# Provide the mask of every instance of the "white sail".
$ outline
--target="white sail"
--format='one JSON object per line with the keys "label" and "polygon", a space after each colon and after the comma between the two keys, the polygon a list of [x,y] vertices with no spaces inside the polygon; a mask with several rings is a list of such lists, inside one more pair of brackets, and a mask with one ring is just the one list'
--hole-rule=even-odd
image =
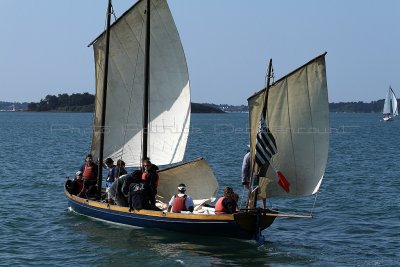
{"label": "white sail", "polygon": [[392,104],[391,97],[392,93],[391,95],[391,89],[390,86],[386,96],[384,103],[383,112],[383,114],[391,114],[392,112],[391,106]]}
{"label": "white sail", "polygon": [[180,183],[184,183],[187,187],[187,193],[195,200],[207,199],[214,200],[218,191],[218,183],[211,168],[203,158],[180,165],[159,171],[158,195],[161,196],[161,201],[167,203],[173,195],[177,193],[177,187]]}
{"label": "white sail", "polygon": [[391,110],[393,118],[394,117],[398,115],[398,106],[397,99],[392,88],[390,86],[391,100],[391,104],[392,110]]}
{"label": "white sail", "polygon": [[[149,129],[148,155],[155,164],[162,165],[179,162],[183,159],[189,131],[190,119],[190,92],[188,72],[182,44],[166,0],[151,0],[151,21],[150,74]],[[127,166],[139,166],[141,157],[141,140],[143,124],[144,64],[145,24],[145,1],[139,1],[119,18],[110,28],[110,44],[109,67],[105,122],[104,149],[104,157],[110,157],[114,159],[123,159]],[[94,42],[94,49],[96,72],[96,106],[91,151],[95,158],[99,156],[101,100],[103,95],[103,78],[105,46],[105,34],[103,33]]]}
{"label": "white sail", "polygon": [[[266,176],[270,181],[267,186],[267,197],[294,195],[298,196],[314,194],[318,191],[324,174],[328,156],[329,138],[329,121],[328,98],[325,63],[325,54],[323,54],[273,84],[269,90],[267,108],[267,119],[269,123],[269,129],[275,138],[277,146],[277,152],[273,157],[274,164],[285,176],[290,183],[290,192],[286,193],[278,184],[276,175],[270,167]],[[248,98],[250,122],[250,136],[251,152],[254,160],[256,137],[260,116],[265,100],[265,89]]]}

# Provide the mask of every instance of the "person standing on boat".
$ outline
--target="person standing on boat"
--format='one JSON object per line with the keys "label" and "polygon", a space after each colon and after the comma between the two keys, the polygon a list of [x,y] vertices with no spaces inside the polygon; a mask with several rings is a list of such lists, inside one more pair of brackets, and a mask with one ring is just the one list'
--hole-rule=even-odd
{"label": "person standing on boat", "polygon": [[193,212],[194,208],[194,203],[191,197],[185,194],[186,190],[186,185],[182,183],[178,185],[178,191],[179,193],[173,196],[172,197],[169,203],[169,205],[166,212],[170,212],[179,213],[182,211],[188,211]]}
{"label": "person standing on boat", "polygon": [[144,181],[148,190],[150,205],[155,209],[156,209],[155,202],[156,204],[155,198],[157,194],[157,189],[159,177],[157,173],[158,168],[159,169],[156,165],[152,164],[149,158],[145,158],[142,162],[143,166],[142,181]]}
{"label": "person standing on boat", "polygon": [[95,194],[97,189],[96,190],[98,171],[98,166],[93,161],[93,157],[90,153],[86,156],[85,163],[81,167],[79,171],[81,172],[81,178],[83,181],[83,187],[81,191],[78,196],[82,197],[82,196]]}
{"label": "person standing on boat", "polygon": [[250,153],[250,148],[248,144],[248,147],[247,152],[245,155],[243,159],[242,168],[242,185],[248,190],[249,190],[249,186],[251,174]]}
{"label": "person standing on boat", "polygon": [[108,172],[106,180],[106,191],[108,191],[110,187],[111,187],[114,182],[116,178],[118,178],[116,170],[116,165],[112,164],[115,162],[110,158],[107,158],[105,161],[105,165],[108,170]]}
{"label": "person standing on boat", "polygon": [[215,214],[231,214],[236,212],[237,210],[237,204],[236,200],[238,196],[234,192],[232,188],[228,187],[224,188],[224,193],[223,197],[219,198],[215,206]]}

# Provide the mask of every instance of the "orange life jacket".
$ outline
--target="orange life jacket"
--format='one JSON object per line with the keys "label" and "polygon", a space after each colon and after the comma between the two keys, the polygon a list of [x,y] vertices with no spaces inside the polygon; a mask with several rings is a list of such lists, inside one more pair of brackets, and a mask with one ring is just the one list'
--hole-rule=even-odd
{"label": "orange life jacket", "polygon": [[180,197],[177,195],[174,196],[173,207],[172,212],[176,213],[180,213],[182,211],[187,211],[185,203],[186,203],[187,194],[181,197]]}
{"label": "orange life jacket", "polygon": [[226,197],[221,197],[221,199],[220,197],[216,203],[215,208],[215,214],[222,214],[226,213],[226,212],[225,208],[224,208],[222,203],[225,198]]}
{"label": "orange life jacket", "polygon": [[[154,183],[155,188],[159,187],[158,186],[159,176],[157,173],[154,173],[155,177],[156,175]],[[145,172],[143,172],[141,178],[141,180],[145,182],[149,173]]]}
{"label": "orange life jacket", "polygon": [[84,171],[82,175],[85,180],[92,180],[96,179],[95,175],[93,171],[93,167],[95,166],[91,165],[89,166],[85,165],[84,167]]}

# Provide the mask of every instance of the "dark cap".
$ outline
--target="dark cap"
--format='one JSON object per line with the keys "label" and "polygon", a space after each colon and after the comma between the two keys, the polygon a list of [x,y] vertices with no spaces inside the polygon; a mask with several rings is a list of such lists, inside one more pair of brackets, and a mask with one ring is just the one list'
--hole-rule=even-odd
{"label": "dark cap", "polygon": [[178,190],[181,191],[186,191],[186,185],[184,183],[180,183],[178,186]]}
{"label": "dark cap", "polygon": [[112,164],[114,162],[111,158],[107,158],[105,161],[106,164]]}

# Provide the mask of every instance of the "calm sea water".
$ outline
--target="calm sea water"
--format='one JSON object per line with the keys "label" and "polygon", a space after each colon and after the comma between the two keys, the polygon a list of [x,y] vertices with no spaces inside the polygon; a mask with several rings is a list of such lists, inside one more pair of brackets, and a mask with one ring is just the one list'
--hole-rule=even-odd
{"label": "calm sea water", "polygon": [[[63,184],[66,176],[73,176],[89,148],[92,114],[0,112],[1,197],[0,214],[0,266],[61,266],[207,266],[211,265],[228,266],[399,266],[400,252],[400,181],[399,146],[400,120],[389,123],[381,123],[379,114],[331,114],[331,139],[328,164],[323,184],[314,209],[315,219],[278,219],[264,233],[268,241],[264,246],[258,247],[254,242],[222,238],[197,236],[157,230],[127,228],[96,221],[68,211],[66,198],[63,193]],[[210,162],[222,188],[228,184],[241,193],[240,178],[241,161],[246,149],[247,139],[247,114],[202,115],[196,114],[192,118],[192,130],[187,149],[187,160],[202,156]],[[274,200],[269,204],[284,211],[311,212],[314,202],[314,196],[300,199]]]}

